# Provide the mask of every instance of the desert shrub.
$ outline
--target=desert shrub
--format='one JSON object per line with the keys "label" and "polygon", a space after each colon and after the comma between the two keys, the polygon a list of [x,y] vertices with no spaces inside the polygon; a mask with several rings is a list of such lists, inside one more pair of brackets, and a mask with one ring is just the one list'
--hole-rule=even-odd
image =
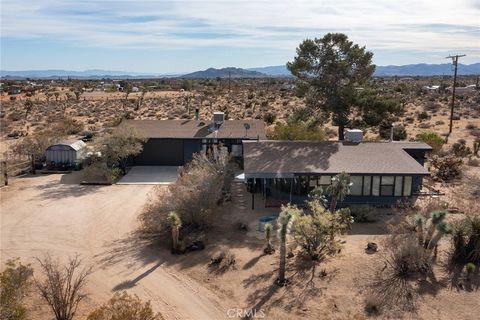
{"label": "desert shrub", "polygon": [[56,134],[60,136],[65,136],[79,133],[80,132],[84,129],[84,127],[83,123],[77,120],[70,118],[61,118],[53,127],[53,129]]}
{"label": "desert shrub", "polygon": [[120,168],[109,167],[105,161],[99,159],[94,161],[86,167],[83,171],[84,176],[91,181],[99,181],[97,182],[106,181],[112,183],[116,181],[122,174]]}
{"label": "desert shrub", "polygon": [[167,217],[170,212],[174,211],[178,214],[183,226],[179,233],[190,231],[197,229],[202,229],[211,225],[218,214],[218,208],[222,201],[230,193],[230,185],[233,177],[230,159],[227,153],[219,151],[218,156],[208,156],[204,154],[195,154],[193,158],[182,170],[176,182],[168,186],[168,192],[164,193],[160,193],[150,202],[145,211],[140,218],[144,231],[150,233],[166,235],[170,237],[170,230],[168,227]]}
{"label": "desert shrub", "polygon": [[8,119],[12,121],[18,121],[22,119],[23,118],[23,114],[19,112],[13,112],[8,115]]}
{"label": "desert shrub", "polygon": [[143,302],[135,295],[130,295],[126,292],[121,293],[115,293],[109,301],[96,309],[87,317],[87,320],[163,320],[164,318],[159,314],[155,314],[151,306],[150,302]]}
{"label": "desert shrub", "polygon": [[420,121],[429,119],[430,117],[427,112],[424,111],[420,113],[417,116],[418,120],[420,120]]}
{"label": "desert shrub", "polygon": [[378,219],[378,214],[377,209],[376,211],[374,207],[367,205],[353,205],[349,207],[355,222],[364,223],[376,222]]}
{"label": "desert shrub", "polygon": [[376,300],[379,308],[393,309],[398,308],[406,310],[414,310],[416,306],[417,293],[414,287],[413,283],[419,279],[423,279],[432,272],[431,266],[423,248],[419,246],[415,239],[411,237],[403,237],[396,245],[388,248],[388,253],[383,259],[383,267],[382,271],[376,273],[375,277],[370,284],[372,299]]}
{"label": "desert shrub", "polygon": [[451,151],[458,157],[465,157],[471,154],[472,153],[470,148],[467,146],[466,145],[466,141],[462,139],[459,139],[458,142],[454,143],[451,148]]}
{"label": "desert shrub", "polygon": [[435,122],[435,125],[442,125],[446,123],[442,120],[439,120]]}
{"label": "desert shrub", "polygon": [[466,126],[467,131],[468,130],[472,130],[477,129],[478,126],[476,124],[472,123],[468,123]]}
{"label": "desert shrub", "polygon": [[469,160],[468,158],[467,165],[471,166],[476,167],[480,166],[480,160],[475,158],[470,158]]}
{"label": "desert shrub", "polygon": [[43,281],[35,279],[36,286],[42,297],[51,309],[55,316],[56,320],[71,320],[75,316],[79,303],[87,296],[83,291],[88,277],[91,273],[92,267],[81,268],[82,263],[78,256],[69,259],[69,263],[64,266],[53,260],[49,255],[42,259],[36,259],[39,263],[45,279]]}
{"label": "desert shrub", "polygon": [[433,132],[423,132],[416,135],[416,140],[424,142],[431,146],[434,152],[439,151],[442,147],[444,143],[444,139],[437,134]]}
{"label": "desert shrub", "polygon": [[31,278],[33,274],[33,269],[28,265],[23,265],[17,260],[7,260],[6,265],[6,269],[0,273],[0,318],[8,320],[20,320],[27,319],[27,311],[23,301],[29,292],[31,284]]}
{"label": "desert shrub", "polygon": [[321,260],[326,254],[336,252],[336,247],[337,243],[335,237],[343,233],[347,230],[349,223],[349,210],[341,210],[334,212],[325,209],[322,203],[318,200],[308,201],[308,206],[309,212],[300,211],[299,216],[294,218],[291,230],[291,234],[294,239],[296,244],[302,248],[313,260]]}
{"label": "desert shrub", "polygon": [[276,119],[276,114],[275,114],[271,112],[268,112],[264,114],[263,118],[264,122],[270,125],[274,123]]}
{"label": "desert shrub", "polygon": [[210,261],[209,266],[212,270],[214,269],[218,272],[224,272],[235,268],[236,263],[236,259],[235,255],[228,250],[224,249],[222,249],[219,253],[213,256]]}
{"label": "desert shrub", "polygon": [[279,140],[325,140],[326,136],[324,130],[316,126],[311,126],[305,123],[299,122],[290,122],[285,124],[283,123],[278,123],[276,124],[273,132],[269,136],[270,139]]}
{"label": "desert shrub", "polygon": [[447,155],[443,156],[437,155],[433,155],[430,160],[430,164],[432,168],[432,173],[434,177],[443,181],[448,181],[457,177],[461,174],[461,168],[463,164],[462,159],[454,155]]}

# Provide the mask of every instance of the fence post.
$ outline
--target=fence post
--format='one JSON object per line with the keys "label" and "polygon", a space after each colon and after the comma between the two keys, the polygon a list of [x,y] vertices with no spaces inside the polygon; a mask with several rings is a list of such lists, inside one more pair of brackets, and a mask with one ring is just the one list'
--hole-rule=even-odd
{"label": "fence post", "polygon": [[6,161],[2,161],[2,166],[4,178],[4,185],[7,186],[8,186],[8,176],[7,167],[7,163]]}

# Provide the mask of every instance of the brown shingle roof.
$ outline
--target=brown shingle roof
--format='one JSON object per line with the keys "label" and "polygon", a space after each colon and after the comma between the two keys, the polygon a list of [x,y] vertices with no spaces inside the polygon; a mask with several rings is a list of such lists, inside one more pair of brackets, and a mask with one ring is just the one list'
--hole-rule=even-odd
{"label": "brown shingle roof", "polygon": [[[203,120],[123,120],[121,125],[131,125],[147,138],[217,138],[222,139],[226,138],[237,139],[266,139],[264,123],[260,120],[225,120],[218,130],[217,135],[212,129],[212,122]],[[251,128],[246,130],[244,124],[248,123]]]}
{"label": "brown shingle roof", "polygon": [[428,175],[428,171],[414,159],[405,152],[401,144],[382,142],[365,142],[356,145],[333,141],[244,141],[244,168],[246,177],[279,176],[290,174],[308,173],[325,174],[336,174],[344,171],[351,174],[411,174]]}

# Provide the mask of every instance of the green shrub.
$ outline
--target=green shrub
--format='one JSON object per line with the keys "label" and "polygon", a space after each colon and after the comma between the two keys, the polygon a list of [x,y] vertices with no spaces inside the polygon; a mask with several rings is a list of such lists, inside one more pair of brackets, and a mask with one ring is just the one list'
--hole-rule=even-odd
{"label": "green shrub", "polygon": [[298,122],[290,122],[286,124],[282,123],[276,124],[273,132],[269,136],[270,139],[277,140],[326,140],[326,135],[323,129],[316,126],[310,126],[304,123]]}
{"label": "green shrub", "polygon": [[434,152],[439,151],[442,147],[444,143],[444,139],[437,134],[433,132],[423,132],[416,135],[416,140],[424,142],[431,146]]}
{"label": "green shrub", "polygon": [[24,299],[28,293],[31,285],[31,278],[33,274],[33,269],[28,265],[23,265],[17,260],[7,260],[6,265],[6,269],[0,273],[0,319],[19,320],[27,319],[27,310],[23,302]]}

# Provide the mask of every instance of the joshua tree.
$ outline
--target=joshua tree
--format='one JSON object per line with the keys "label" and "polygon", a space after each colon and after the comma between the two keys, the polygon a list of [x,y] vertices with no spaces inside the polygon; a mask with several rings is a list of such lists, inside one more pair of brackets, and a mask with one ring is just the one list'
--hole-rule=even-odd
{"label": "joshua tree", "polygon": [[265,236],[266,244],[264,251],[266,254],[270,254],[274,252],[274,250],[271,244],[271,234],[273,229],[273,225],[270,223],[266,223],[264,227]]}
{"label": "joshua tree", "polygon": [[25,108],[25,117],[26,119],[28,115],[31,111],[33,107],[34,103],[29,99],[27,99],[24,104]]}
{"label": "joshua tree", "polygon": [[445,218],[446,216],[446,211],[433,211],[432,213],[431,211],[430,223],[429,227],[428,227],[426,236],[423,244],[424,248],[428,248],[431,241],[436,228]]}
{"label": "joshua tree", "polygon": [[[437,247],[439,241],[442,237],[444,234],[449,233],[451,229],[449,225],[449,224],[446,223],[442,221],[443,222],[438,223],[436,227],[437,231],[433,237],[429,242],[427,246],[427,250],[431,250]],[[436,252],[435,255],[436,257]]]}
{"label": "joshua tree", "polygon": [[326,191],[330,198],[331,203],[330,204],[330,210],[333,214],[336,211],[337,203],[343,201],[346,196],[350,193],[350,187],[352,184],[350,181],[350,174],[343,172],[334,177],[331,184],[327,187]]}
{"label": "joshua tree", "polygon": [[286,282],[285,276],[286,260],[286,241],[288,231],[295,214],[299,210],[294,206],[288,205],[283,207],[277,220],[279,228],[280,236],[280,256],[279,275],[277,281],[277,285],[283,286]]}
{"label": "joshua tree", "polygon": [[54,92],[55,100],[56,101],[58,101],[60,94],[59,92]]}
{"label": "joshua tree", "polygon": [[418,242],[420,246],[423,246],[424,242],[424,232],[423,228],[425,221],[424,217],[418,214],[418,215],[415,216],[414,221],[416,231],[418,239]]}
{"label": "joshua tree", "polygon": [[173,211],[168,214],[168,220],[171,228],[172,238],[172,253],[177,253],[179,248],[179,230],[182,224],[181,220],[179,216],[176,212]]}

